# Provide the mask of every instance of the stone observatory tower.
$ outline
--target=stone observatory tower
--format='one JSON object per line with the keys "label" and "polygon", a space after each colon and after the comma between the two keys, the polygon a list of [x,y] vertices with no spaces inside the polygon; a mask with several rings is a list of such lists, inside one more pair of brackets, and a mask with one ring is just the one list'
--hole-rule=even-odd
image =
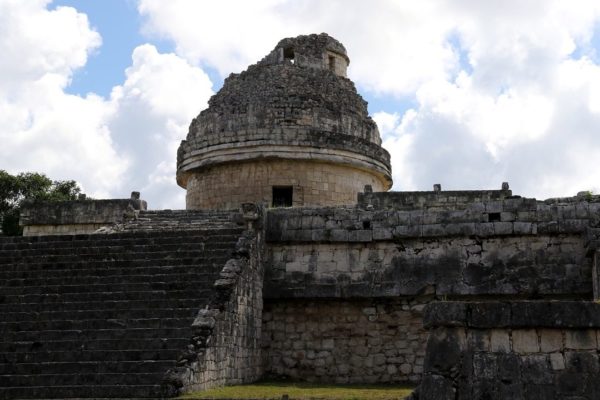
{"label": "stone observatory tower", "polygon": [[178,150],[177,183],[187,190],[186,209],[234,209],[244,202],[263,202],[273,207],[351,205],[356,203],[357,195],[368,184],[375,191],[387,191],[392,185],[389,153],[381,147],[381,140],[376,124],[368,115],[367,104],[357,92],[352,81],[345,77],[349,59],[343,44],[323,33],[284,39],[263,59],[240,74],[231,74],[225,81],[221,90],[210,99],[209,106],[192,121],[186,140],[182,141]]}

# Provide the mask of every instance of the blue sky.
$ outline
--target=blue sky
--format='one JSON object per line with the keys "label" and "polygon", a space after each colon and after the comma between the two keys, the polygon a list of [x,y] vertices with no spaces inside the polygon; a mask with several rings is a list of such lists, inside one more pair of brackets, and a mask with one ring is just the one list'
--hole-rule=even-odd
{"label": "blue sky", "polygon": [[301,34],[326,32],[344,43],[351,59],[349,75],[368,104],[392,159],[394,190],[430,190],[434,182],[448,189],[499,188],[502,181],[509,181],[515,193],[538,198],[573,195],[580,190],[600,191],[600,170],[594,167],[600,158],[600,6],[593,1],[579,0],[568,2],[545,0],[490,2],[467,0],[449,3],[426,1],[416,4],[386,0],[367,2],[356,0],[276,0],[199,2],[187,0],[29,0],[0,0],[0,50],[6,56],[0,70],[0,168],[13,172],[36,170],[56,179],[77,179],[89,195],[97,197],[126,197],[131,190],[140,190],[153,208],[184,208],[184,191],[175,185],[175,152],[191,121],[230,72],[239,72],[268,53],[281,38]]}
{"label": "blue sky", "polygon": [[[130,65],[132,52],[137,46],[149,42],[153,44],[160,52],[167,53],[176,51],[172,40],[162,39],[157,35],[146,35],[142,34],[143,19],[137,11],[137,3],[132,0],[104,0],[100,2],[85,0],[57,0],[52,3],[53,7],[67,6],[72,7],[87,15],[91,26],[102,35],[102,47],[91,55],[85,67],[74,74],[71,83],[65,90],[69,93],[83,95],[89,92],[93,92],[103,96],[108,96],[113,86],[119,85],[123,81],[125,69]],[[399,98],[379,93],[370,93],[359,86],[358,88],[369,104],[369,112],[374,113],[379,111],[394,112],[402,111],[414,105],[410,98]],[[222,85],[223,79],[213,68],[205,67],[204,71],[210,76],[215,91],[219,90]]]}

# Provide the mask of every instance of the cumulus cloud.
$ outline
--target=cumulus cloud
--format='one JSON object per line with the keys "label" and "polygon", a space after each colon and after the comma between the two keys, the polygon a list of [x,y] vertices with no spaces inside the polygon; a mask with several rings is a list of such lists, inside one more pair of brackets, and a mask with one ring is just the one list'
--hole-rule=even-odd
{"label": "cumulus cloud", "polygon": [[93,94],[83,97],[64,93],[75,71],[84,67],[89,56],[101,46],[101,36],[91,28],[85,15],[65,6],[49,10],[49,0],[0,0],[0,127],[0,167],[15,172],[27,170],[41,171],[56,179],[77,179],[89,194],[98,197],[124,197],[133,189],[140,189],[153,207],[183,207],[183,190],[175,186],[175,151],[192,118],[204,107],[211,93],[211,82],[203,71],[208,66],[224,77],[255,62],[270,51],[281,37],[326,31],[346,44],[351,60],[349,74],[366,97],[381,96],[414,106],[394,112],[375,112],[385,146],[391,152],[396,190],[429,190],[434,182],[446,188],[496,188],[507,179],[516,193],[540,198],[571,194],[588,189],[600,191],[600,171],[594,165],[600,158],[600,136],[596,133],[600,115],[600,68],[596,51],[600,12],[598,2],[581,0],[567,2],[555,0],[484,2],[471,0],[418,2],[342,0],[276,0],[200,2],[188,0],[138,0],[138,6],[148,38],[159,37],[173,41],[177,54],[160,54],[152,44],[135,48],[125,79],[107,99]]}
{"label": "cumulus cloud", "polygon": [[356,1],[279,0],[258,2],[257,8],[247,9],[246,2],[224,1],[218,5],[179,0],[165,4],[156,0],[139,0],[139,10],[146,18],[146,30],[173,40],[182,56],[218,70],[223,76],[256,61],[270,49],[280,37],[325,31],[340,39],[347,47],[351,60],[349,75],[369,95],[383,95],[412,100],[417,106],[394,113],[375,113],[386,146],[391,153],[396,189],[430,189],[431,184],[439,182],[450,188],[495,188],[508,179],[516,192],[531,196],[544,197],[573,194],[579,190],[600,189],[600,173],[590,165],[599,158],[600,138],[595,132],[600,109],[599,68],[592,40],[598,30],[600,6],[596,1],[581,0],[572,2],[553,0],[486,2],[463,0],[449,3],[432,1],[415,3],[380,0],[370,2]]}
{"label": "cumulus cloud", "polygon": [[92,95],[85,98],[66,94],[63,90],[69,82],[73,72],[84,65],[88,56],[102,43],[99,34],[90,28],[87,17],[71,8],[61,7],[51,11],[47,9],[48,1],[38,0],[25,2],[9,0],[0,2],[0,54],[4,54],[0,67],[0,151],[1,167],[12,172],[35,171],[45,172],[54,179],[76,179],[95,196],[109,195],[111,183],[120,179],[121,171],[126,168],[127,162],[119,157],[112,146],[112,139],[103,119],[111,112],[111,107],[102,98]]}
{"label": "cumulus cloud", "polygon": [[[452,29],[451,16],[445,16],[444,10],[438,10],[438,2],[400,2],[393,0],[364,1],[360,0],[307,0],[303,1],[275,0],[202,2],[183,0],[162,1],[158,0],[139,0],[139,11],[146,18],[145,27],[146,32],[170,39],[175,43],[178,54],[193,62],[215,68],[224,78],[231,72],[238,72],[267,54],[280,38],[302,34],[327,32],[343,42],[349,51],[351,62],[350,74],[353,79],[375,92],[405,94],[413,92],[421,82],[450,75],[457,65],[458,59],[444,35]],[[375,65],[378,72],[373,73]]]}
{"label": "cumulus cloud", "polygon": [[147,44],[137,47],[133,52],[133,62],[126,72],[127,78],[124,84],[113,89],[111,101],[115,111],[107,120],[107,125],[115,139],[115,147],[129,159],[131,164],[120,183],[123,192],[136,188],[142,191],[144,198],[154,200],[150,205],[154,208],[184,208],[185,191],[177,187],[175,181],[176,164],[175,156],[180,140],[185,137],[190,121],[207,105],[207,101],[212,93],[212,83],[206,74],[200,69],[192,66],[182,59],[173,54],[160,54],[154,46]]}
{"label": "cumulus cloud", "polygon": [[127,69],[124,84],[114,87],[109,99],[92,94],[83,97],[64,92],[76,70],[84,66],[88,58],[101,44],[101,36],[91,28],[86,16],[69,7],[60,7],[49,11],[49,1],[39,0],[26,1],[2,0],[0,4],[0,53],[4,55],[0,68],[0,167],[14,173],[24,171],[40,171],[55,179],[76,179],[89,195],[97,198],[114,197],[127,197],[131,190],[141,190],[153,208],[184,208],[184,191],[175,185],[175,157],[178,141],[185,137],[190,120],[203,108],[212,92],[210,80],[204,72],[174,54],[160,54],[153,45],[141,45],[132,52],[132,65]]}

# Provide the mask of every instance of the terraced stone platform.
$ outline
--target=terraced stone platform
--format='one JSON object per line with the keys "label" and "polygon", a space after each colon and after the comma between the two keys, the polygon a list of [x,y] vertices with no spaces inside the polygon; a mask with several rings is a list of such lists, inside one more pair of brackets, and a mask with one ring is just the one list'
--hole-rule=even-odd
{"label": "terraced stone platform", "polygon": [[236,211],[189,210],[142,210],[137,214],[136,218],[118,227],[119,231],[141,231],[188,230],[208,229],[235,228],[240,227],[235,218],[240,214]]}
{"label": "terraced stone platform", "polygon": [[170,231],[128,232],[104,235],[55,236],[0,239],[0,399],[63,398],[160,398],[160,385],[164,372],[175,365],[178,354],[186,348],[191,336],[190,326],[199,309],[210,300],[213,284],[225,263],[231,256],[243,228],[235,227],[216,229],[207,226],[203,229]]}

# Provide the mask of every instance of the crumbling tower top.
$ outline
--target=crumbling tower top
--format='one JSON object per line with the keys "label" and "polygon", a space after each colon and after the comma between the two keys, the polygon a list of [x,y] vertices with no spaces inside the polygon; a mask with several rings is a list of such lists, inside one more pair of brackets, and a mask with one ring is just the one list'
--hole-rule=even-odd
{"label": "crumbling tower top", "polygon": [[342,77],[347,77],[347,68],[350,62],[345,48],[340,42],[326,34],[318,35],[304,35],[293,38],[286,38],[280,41],[272,52],[262,60],[260,64],[267,65],[265,64],[292,63],[300,67],[320,69],[327,69]]}
{"label": "crumbling tower top", "polygon": [[225,81],[222,89],[209,100],[209,107],[193,120],[186,140],[182,141],[178,151],[177,180],[179,185],[187,189],[186,208],[237,208],[241,202],[264,202],[274,206],[329,205],[355,204],[357,195],[368,184],[376,191],[384,191],[392,187],[389,154],[381,146],[381,140],[376,124],[368,114],[367,104],[357,92],[353,82],[345,77],[349,59],[342,44],[326,34],[313,34],[284,39],[260,61],[239,74],[231,74]]}

